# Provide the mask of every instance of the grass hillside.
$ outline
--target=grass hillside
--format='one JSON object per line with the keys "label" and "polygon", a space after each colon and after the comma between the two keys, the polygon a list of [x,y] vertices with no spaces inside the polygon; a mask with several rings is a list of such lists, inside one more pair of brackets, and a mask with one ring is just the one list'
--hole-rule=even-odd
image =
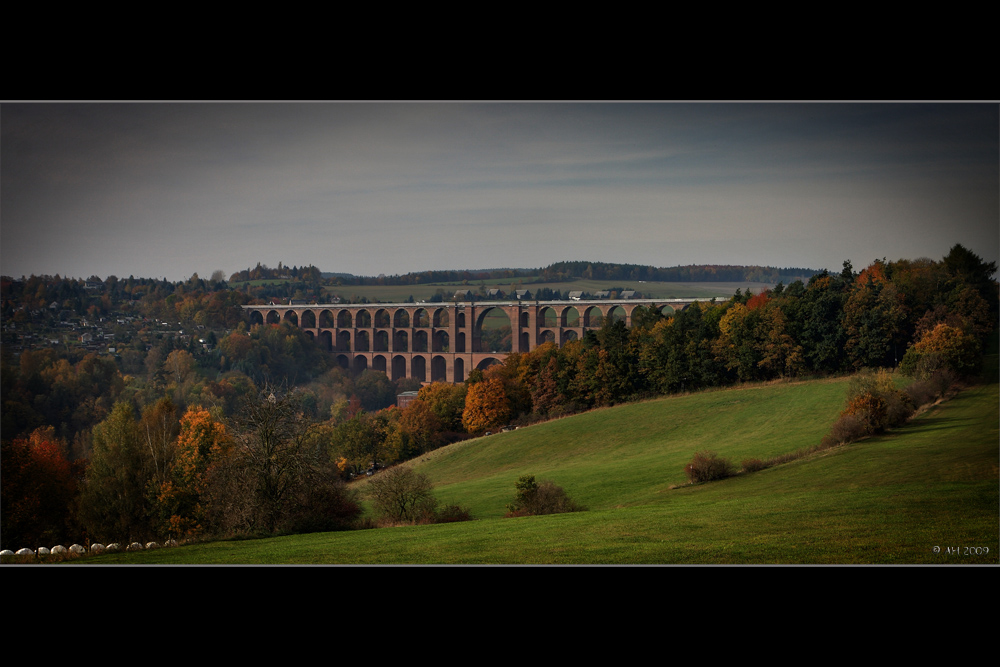
{"label": "grass hillside", "polygon": [[[818,443],[840,411],[846,391],[846,379],[768,385],[679,396],[601,410],[446,447],[410,463],[434,481],[440,502],[466,505],[477,520],[471,522],[211,543],[133,554],[118,554],[86,559],[93,563],[602,563],[691,564],[828,563],[999,563],[998,390],[996,382],[968,390],[929,410],[891,434],[846,445],[753,474],[697,486],[687,486],[682,468],[697,450],[710,449],[735,461],[789,452]],[[580,513],[510,519],[501,518],[522,473],[555,481],[588,510]]]}

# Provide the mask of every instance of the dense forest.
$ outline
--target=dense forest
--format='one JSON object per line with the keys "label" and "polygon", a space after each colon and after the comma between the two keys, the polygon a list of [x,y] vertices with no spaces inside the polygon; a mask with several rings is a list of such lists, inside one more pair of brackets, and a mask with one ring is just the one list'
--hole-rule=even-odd
{"label": "dense forest", "polygon": [[[763,280],[785,275],[810,274],[760,294],[740,294],[722,302],[699,302],[669,317],[653,309],[637,309],[629,328],[619,319],[559,348],[549,343],[472,374],[464,384],[394,382],[375,370],[352,376],[304,332],[288,324],[249,327],[240,306],[269,298],[252,282],[278,278],[305,296],[328,280],[312,267],[251,270],[176,283],[146,279],[2,278],[0,384],[2,395],[2,546],[8,548],[91,541],[118,541],[329,530],[346,526],[359,510],[345,482],[374,464],[389,465],[454,441],[513,424],[524,424],[627,401],[744,382],[850,373],[865,368],[894,368],[917,378],[945,370],[958,376],[975,376],[985,343],[998,319],[997,267],[957,244],[943,259],[877,261],[857,273],[848,261],[839,273],[786,269],[749,275],[747,267],[715,267],[716,280]],[[683,280],[642,267],[562,262],[542,271],[547,277],[575,275],[627,280]],[[398,392],[419,389],[419,397],[402,410],[394,406]]]}

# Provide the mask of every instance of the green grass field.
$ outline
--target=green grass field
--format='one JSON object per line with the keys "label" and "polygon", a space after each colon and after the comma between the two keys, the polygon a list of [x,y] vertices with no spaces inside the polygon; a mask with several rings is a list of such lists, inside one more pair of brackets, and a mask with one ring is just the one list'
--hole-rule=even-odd
{"label": "green grass field", "polygon": [[[547,288],[560,291],[564,297],[571,291],[579,290],[592,293],[614,287],[630,287],[641,292],[645,298],[729,297],[738,289],[745,291],[749,287],[756,291],[772,285],[766,283],[746,282],[648,282],[644,283],[630,282],[586,280],[581,279],[570,282],[524,283],[520,288],[530,289],[533,293],[540,289]],[[381,286],[375,285],[332,287],[324,288],[326,293],[347,298],[364,297],[373,302],[394,303],[403,302],[411,295],[417,301],[430,299],[439,289],[444,290],[444,298],[448,301],[457,289],[469,289],[476,293],[480,283],[471,281],[468,285],[452,283],[439,283],[404,286]],[[487,289],[497,287],[507,292],[510,288],[510,283],[496,283],[486,282]]]}
{"label": "green grass field", "polygon": [[[696,451],[710,449],[735,461],[794,451],[818,443],[842,408],[847,382],[843,379],[773,384],[672,397],[605,409],[445,447],[409,463],[432,478],[439,501],[467,506],[477,520],[471,522],[207,543],[133,554],[117,554],[85,559],[87,563],[349,564],[963,564],[999,562],[998,387],[995,382],[970,389],[930,409],[893,433],[825,451],[756,473],[696,486],[687,485],[682,469]],[[553,480],[588,511],[570,514],[503,519],[505,504],[512,499],[515,482],[522,473]]]}

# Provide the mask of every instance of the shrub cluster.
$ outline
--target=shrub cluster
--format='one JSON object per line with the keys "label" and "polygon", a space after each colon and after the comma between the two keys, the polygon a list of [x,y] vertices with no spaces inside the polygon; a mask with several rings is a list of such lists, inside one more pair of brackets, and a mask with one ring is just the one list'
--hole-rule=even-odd
{"label": "shrub cluster", "polygon": [[454,504],[438,509],[436,499],[432,493],[432,484],[426,475],[414,472],[410,467],[396,466],[375,474],[368,482],[367,496],[372,503],[377,515],[376,519],[359,522],[360,527],[367,528],[382,525],[446,523],[472,520],[471,512],[466,508]]}
{"label": "shrub cluster", "polygon": [[734,467],[728,459],[718,456],[713,452],[697,452],[689,463],[685,466],[684,471],[691,483],[703,482],[726,478],[732,475],[734,471]]}
{"label": "shrub cluster", "polygon": [[514,501],[506,506],[508,512],[506,517],[514,517],[582,511],[584,508],[570,499],[562,488],[549,481],[544,481],[538,484],[533,475],[522,475],[515,485],[516,492]]}
{"label": "shrub cluster", "polygon": [[454,522],[469,521],[473,518],[469,510],[458,505],[449,505],[442,508],[436,512],[433,518],[433,523],[449,523]]}
{"label": "shrub cluster", "polygon": [[898,426],[905,422],[914,412],[914,403],[907,394],[895,388],[890,374],[882,368],[875,372],[865,371],[857,374],[850,382],[846,405],[839,418],[822,442],[826,446],[855,441],[861,438],[882,432],[888,428]]}

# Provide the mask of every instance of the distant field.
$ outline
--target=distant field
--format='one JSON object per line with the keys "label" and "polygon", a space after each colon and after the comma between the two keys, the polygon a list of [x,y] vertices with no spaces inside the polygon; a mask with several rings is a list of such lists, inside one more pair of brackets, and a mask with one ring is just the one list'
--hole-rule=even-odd
{"label": "distant field", "polygon": [[[592,293],[617,287],[629,287],[640,292],[647,298],[681,298],[722,296],[728,298],[738,289],[745,292],[749,288],[756,292],[772,287],[771,283],[747,282],[648,282],[644,283],[578,280],[570,282],[528,283],[517,285],[517,289],[528,289],[534,292],[546,288],[560,291],[565,298],[568,292],[578,290]],[[325,288],[325,292],[346,298],[365,297],[370,301],[401,302],[411,296],[417,301],[430,299],[440,289],[444,290],[445,300],[449,300],[457,289],[469,289],[477,293],[479,284],[470,281],[469,285],[437,283],[433,284],[406,286],[349,286]],[[511,283],[486,283],[486,289],[497,288],[510,292]]]}
{"label": "distant field", "polygon": [[[998,384],[976,387],[930,410],[893,433],[844,446],[757,473],[697,486],[687,485],[682,469],[696,451],[710,449],[739,463],[745,457],[763,458],[817,444],[842,407],[848,381],[841,379],[764,385],[679,396],[605,409],[442,448],[409,463],[434,480],[439,501],[470,507],[476,522],[308,535],[234,542],[217,542],[135,554],[119,554],[86,559],[92,563],[626,563],[667,564],[850,563],[997,564],[1000,547],[998,461]],[[589,509],[577,514],[501,519],[519,475],[553,480]],[[933,547],[960,549],[958,553],[934,553]]]}

